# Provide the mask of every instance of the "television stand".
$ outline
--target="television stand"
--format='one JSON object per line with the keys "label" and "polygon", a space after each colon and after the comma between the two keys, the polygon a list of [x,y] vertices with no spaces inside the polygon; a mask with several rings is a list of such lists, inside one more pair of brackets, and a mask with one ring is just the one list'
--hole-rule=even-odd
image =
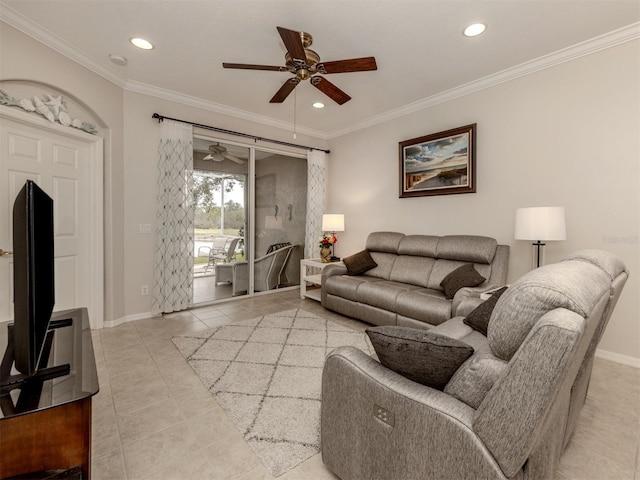
{"label": "television stand", "polygon": [[[42,364],[45,373],[35,379],[30,378],[0,394],[0,479],[15,477],[37,478],[42,471],[65,471],[80,466],[83,479],[90,479],[91,449],[91,424],[92,398],[99,390],[94,354],[87,310],[82,308],[52,314],[51,328],[57,326],[51,340],[49,364],[54,361],[64,365],[58,366],[64,368],[69,364],[68,374],[45,370],[52,367]],[[0,354],[9,347],[8,323],[0,323]],[[49,375],[60,374],[52,379]]]}
{"label": "television stand", "polygon": [[0,364],[0,396],[22,386],[24,383],[40,384],[47,380],[67,375],[70,373],[70,364],[65,364],[57,366],[47,367],[49,360],[55,330],[60,328],[72,326],[74,321],[70,318],[49,321],[49,326],[36,371],[33,375],[19,374],[11,375],[11,370],[15,359],[14,340],[14,327],[12,323],[7,326],[8,342],[2,362]]}

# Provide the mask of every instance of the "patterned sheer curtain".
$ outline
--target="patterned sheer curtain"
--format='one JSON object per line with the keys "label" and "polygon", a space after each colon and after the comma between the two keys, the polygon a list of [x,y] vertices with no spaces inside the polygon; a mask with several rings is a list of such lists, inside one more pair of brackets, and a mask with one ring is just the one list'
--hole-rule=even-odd
{"label": "patterned sheer curtain", "polygon": [[326,154],[321,151],[311,150],[307,156],[308,173],[307,186],[307,209],[306,218],[305,247],[304,258],[317,258],[319,254],[318,242],[322,234],[322,216],[324,212],[326,191]]}
{"label": "patterned sheer curtain", "polygon": [[158,188],[155,266],[152,311],[157,313],[183,310],[193,305],[193,263],[194,235],[193,231],[194,213],[192,206],[193,160],[193,142],[191,125],[164,119],[161,125],[158,164]]}

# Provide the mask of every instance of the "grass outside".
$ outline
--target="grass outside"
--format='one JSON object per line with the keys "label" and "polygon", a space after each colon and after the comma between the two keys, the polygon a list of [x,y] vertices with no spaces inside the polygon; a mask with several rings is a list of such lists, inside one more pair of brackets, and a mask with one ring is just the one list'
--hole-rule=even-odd
{"label": "grass outside", "polygon": [[[202,228],[194,227],[194,234],[195,238],[210,238],[216,236],[222,235],[220,228]],[[229,236],[238,236],[239,229],[235,229],[225,228],[224,235]]]}

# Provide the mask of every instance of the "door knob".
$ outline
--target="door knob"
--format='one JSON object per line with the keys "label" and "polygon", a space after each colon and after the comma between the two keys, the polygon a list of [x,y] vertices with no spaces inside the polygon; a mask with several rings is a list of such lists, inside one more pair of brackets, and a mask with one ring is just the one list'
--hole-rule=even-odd
{"label": "door knob", "polygon": [[0,249],[0,257],[4,255],[12,255],[13,253],[14,252],[8,251],[7,251]]}

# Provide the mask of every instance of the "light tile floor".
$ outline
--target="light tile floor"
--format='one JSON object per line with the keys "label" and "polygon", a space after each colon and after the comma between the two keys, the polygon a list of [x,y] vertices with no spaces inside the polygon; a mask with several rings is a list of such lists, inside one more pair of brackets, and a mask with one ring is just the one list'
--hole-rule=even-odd
{"label": "light tile floor", "polygon": [[[315,301],[300,298],[297,290],[224,303],[165,316],[142,320],[92,332],[101,389],[93,402],[92,473],[94,480],[178,480],[228,479],[233,480],[272,480],[271,476],[244,441],[241,435],[172,344],[170,337],[239,320],[292,308],[302,308],[356,329],[363,329],[367,325],[325,310]],[[640,370],[596,358],[587,401],[573,439],[562,459],[556,478],[563,480],[640,480],[639,452],[640,430]],[[319,454],[279,478],[283,480],[336,480],[323,464]]]}

